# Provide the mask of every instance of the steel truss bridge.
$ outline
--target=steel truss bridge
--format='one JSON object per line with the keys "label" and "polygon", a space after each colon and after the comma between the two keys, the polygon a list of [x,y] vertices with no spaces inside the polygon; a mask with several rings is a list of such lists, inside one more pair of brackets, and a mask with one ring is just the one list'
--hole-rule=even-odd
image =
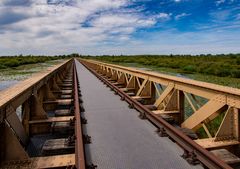
{"label": "steel truss bridge", "polygon": [[30,78],[12,87],[0,92],[0,168],[41,168],[92,169],[96,168],[105,169],[169,169],[204,168],[217,169],[240,168],[239,127],[240,89],[232,88],[173,76],[146,71],[85,59],[71,59],[37,74]]}

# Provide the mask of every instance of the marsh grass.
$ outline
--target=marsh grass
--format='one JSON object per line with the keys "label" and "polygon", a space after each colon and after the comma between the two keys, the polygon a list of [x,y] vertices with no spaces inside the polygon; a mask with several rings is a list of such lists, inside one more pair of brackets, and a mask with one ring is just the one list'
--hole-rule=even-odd
{"label": "marsh grass", "polygon": [[47,61],[60,59],[60,57],[43,56],[25,56],[19,55],[21,56],[17,56],[5,57],[4,56],[0,57],[0,69],[3,69],[17,67],[23,65],[31,64],[42,63]]}
{"label": "marsh grass", "polygon": [[33,74],[42,71],[51,66],[59,63],[64,61],[61,59],[57,60],[50,60],[42,63],[26,64],[15,67],[11,67],[3,69],[1,69],[0,74],[0,81],[10,81],[15,80],[20,81],[18,80],[23,80],[31,76]]}

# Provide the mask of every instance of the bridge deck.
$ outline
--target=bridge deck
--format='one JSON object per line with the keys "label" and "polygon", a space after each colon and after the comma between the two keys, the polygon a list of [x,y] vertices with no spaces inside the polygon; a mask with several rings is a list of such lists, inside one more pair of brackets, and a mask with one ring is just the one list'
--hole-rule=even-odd
{"label": "bridge deck", "polygon": [[82,93],[83,103],[85,110],[84,114],[88,121],[85,129],[87,133],[93,139],[91,144],[86,145],[86,154],[87,162],[91,162],[101,168],[108,169],[157,169],[161,168],[166,169],[175,168],[173,169],[203,168],[199,165],[197,166],[193,166],[187,163],[181,156],[184,151],[166,137],[160,137],[154,132],[156,129],[148,120],[140,120],[138,117],[138,112],[133,109],[129,109],[127,103],[120,100],[119,96],[115,95],[81,64],[77,62],[77,68],[78,76]]}

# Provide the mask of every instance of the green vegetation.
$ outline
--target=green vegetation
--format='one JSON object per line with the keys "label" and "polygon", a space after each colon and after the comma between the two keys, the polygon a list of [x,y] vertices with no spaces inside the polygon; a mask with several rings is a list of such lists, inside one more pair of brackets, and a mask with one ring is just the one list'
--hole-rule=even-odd
{"label": "green vegetation", "polygon": [[33,74],[44,70],[49,67],[62,62],[64,61],[61,59],[57,59],[59,60],[53,60],[47,61],[40,63],[26,64],[15,67],[11,67],[3,69],[1,69],[0,74],[0,83],[1,85],[1,81],[18,81],[23,80],[29,77]]}
{"label": "green vegetation", "polygon": [[198,55],[194,56],[188,55],[161,55],[157,56],[153,55],[129,56],[108,56],[88,57],[85,58],[89,58],[110,63],[133,67],[149,69],[150,70],[159,72],[173,75],[182,76],[193,79],[228,86],[240,88],[240,54],[231,54],[225,55]]}
{"label": "green vegetation", "polygon": [[42,63],[47,61],[60,59],[64,57],[62,56],[57,56],[53,57],[49,56],[25,56],[19,55],[21,56],[1,57],[0,58],[0,69],[4,69],[8,68],[17,67],[21,65],[32,64],[38,63]]}
{"label": "green vegetation", "polygon": [[77,54],[72,54],[68,55],[48,56],[34,56],[30,55],[26,56],[21,55],[17,56],[0,56],[0,82],[3,81],[17,81],[22,80],[27,78],[33,74],[46,69],[46,68],[59,63],[63,61],[63,59],[69,59],[75,57],[79,57],[79,55]]}
{"label": "green vegetation", "polygon": [[191,74],[194,73],[198,73],[217,76],[222,77],[227,77],[240,78],[240,54],[233,54],[225,55],[221,55],[198,55],[194,56],[188,55],[172,55],[166,56],[162,55],[158,56],[153,55],[131,56],[107,56],[95,57],[95,59],[114,63],[137,63],[144,66],[152,66],[168,68],[177,69],[179,72]]}

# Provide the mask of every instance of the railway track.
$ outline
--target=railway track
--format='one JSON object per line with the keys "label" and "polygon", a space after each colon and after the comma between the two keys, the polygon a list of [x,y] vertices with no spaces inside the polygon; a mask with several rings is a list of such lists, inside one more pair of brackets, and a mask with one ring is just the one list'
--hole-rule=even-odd
{"label": "railway track", "polygon": [[210,168],[233,168],[227,164],[221,159],[201,146],[194,141],[182,131],[177,128],[173,125],[172,125],[163,118],[157,115],[151,111],[151,107],[142,104],[139,100],[134,97],[136,93],[133,95],[123,91],[127,85],[120,85],[122,87],[119,87],[119,83],[119,79],[114,78],[113,71],[112,74],[108,74],[108,72],[100,72],[94,62],[89,62],[85,60],[81,60],[81,63],[98,78],[112,90],[122,98],[120,99],[129,103],[129,108],[134,108],[139,111],[139,118],[146,118],[152,122],[158,128],[157,132],[159,132],[161,136],[168,136],[182,148],[184,149],[184,154],[181,156],[184,158],[191,164],[196,164],[200,161],[205,167]]}
{"label": "railway track", "polygon": [[[157,75],[99,62],[80,59],[81,64],[74,58],[43,72],[38,74],[0,93],[0,144],[0,168],[57,168],[76,169],[115,168],[180,168],[202,168],[199,164],[206,168],[217,169],[239,168],[240,161],[237,155],[238,151],[238,135],[234,132],[238,128],[237,117],[239,105],[238,90],[233,89],[229,91],[225,88],[220,89],[215,86],[200,85],[194,82],[183,81],[169,77],[161,77]],[[184,111],[182,99],[183,95],[195,110],[195,114],[209,111],[208,121],[214,114],[215,118],[221,109],[225,114],[223,121],[217,134],[208,139],[199,139],[195,132],[200,125],[196,121],[182,118]],[[106,85],[124,101],[130,106],[126,109],[124,103],[114,97],[106,99],[112,95],[102,87],[94,85],[99,83],[96,77]],[[203,107],[194,108],[197,94],[210,100],[205,105],[204,111],[200,110]],[[150,124],[123,113],[138,112],[141,119],[146,119],[151,122]],[[208,104],[214,103],[215,105],[209,107],[220,107],[214,112],[208,109]],[[160,138],[149,130],[155,127]],[[136,149],[136,145],[142,146],[143,141],[147,142],[149,147],[143,146]],[[177,144],[182,149],[169,150]],[[234,122],[234,126],[228,128],[229,121]],[[20,116],[16,113],[16,109],[21,109]],[[227,102],[222,101],[220,95],[226,98]],[[141,134],[132,134],[141,129]],[[191,93],[191,100],[185,92]],[[123,123],[118,120],[129,119]],[[161,84],[168,85],[162,89]],[[183,152],[181,158],[177,153]],[[167,162],[171,158],[177,160]],[[149,159],[149,154],[155,157]],[[167,161],[158,161],[159,158]],[[157,151],[158,147],[163,151]],[[164,90],[160,93],[158,89]],[[95,76],[92,77],[89,71]],[[199,119],[204,118],[199,115]],[[91,137],[86,134],[90,133]]]}

